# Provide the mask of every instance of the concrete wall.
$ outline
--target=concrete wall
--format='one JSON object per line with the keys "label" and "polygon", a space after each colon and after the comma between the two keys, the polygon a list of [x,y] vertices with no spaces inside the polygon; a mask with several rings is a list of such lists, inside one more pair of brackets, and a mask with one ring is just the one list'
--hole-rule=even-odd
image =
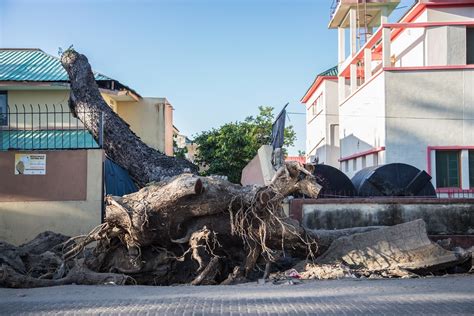
{"label": "concrete wall", "polygon": [[[41,232],[49,230],[68,235],[76,235],[88,233],[94,227],[100,224],[101,220],[101,213],[102,197],[101,195],[103,150],[87,150],[87,154],[85,157],[87,165],[86,196],[85,200],[73,200],[51,201],[17,197],[16,201],[4,202],[0,202],[0,239],[14,244],[18,245],[31,239]],[[56,182],[74,184],[76,178],[72,177],[57,176]],[[49,160],[47,155],[47,161],[46,172],[53,170],[56,166],[50,163],[54,160]],[[48,155],[61,155],[66,151],[49,151]],[[25,186],[31,184],[27,177],[46,177],[38,175],[38,176],[25,176]],[[12,165],[11,171],[13,174],[14,170]],[[14,154],[14,152],[4,153],[7,154]]]}
{"label": "concrete wall", "polygon": [[[386,163],[402,162],[414,165],[418,168],[428,170],[427,151],[427,146],[472,146],[474,142],[474,69],[458,70],[431,70],[386,72]],[[433,182],[436,183],[435,166],[434,157],[431,157]]]}
{"label": "concrete wall", "polygon": [[[474,205],[473,200],[455,201],[451,200],[407,199],[389,200],[365,200],[351,199],[343,201],[329,200],[320,200],[311,204],[307,202],[301,206],[303,226],[313,229],[338,229],[354,227],[377,226],[389,226],[398,224],[422,218],[427,224],[428,234],[436,235],[441,234],[474,234]],[[298,212],[292,205],[291,212]]]}
{"label": "concrete wall", "polygon": [[275,173],[274,169],[271,162],[273,149],[270,145],[262,145],[259,149],[256,156],[246,165],[242,171],[241,182],[242,185],[269,185]]}
{"label": "concrete wall", "polygon": [[[370,150],[378,147],[385,146],[385,73],[381,73],[369,83],[361,88],[341,105],[339,109],[339,130],[341,149],[341,157],[345,157]],[[362,168],[361,158],[355,162],[351,160],[341,165],[341,170],[351,177]],[[374,160],[371,156],[366,161],[366,166],[371,166]],[[379,165],[384,163],[382,154],[377,160]]]}
{"label": "concrete wall", "polygon": [[435,27],[427,28],[426,31],[425,57],[426,63],[419,66],[423,66],[466,65],[466,26],[443,26],[441,27]]}
{"label": "concrete wall", "polygon": [[133,131],[146,143],[150,146],[170,156],[173,156],[173,142],[172,144],[173,130],[172,115],[173,107],[163,98],[144,98],[137,102],[117,102],[117,112],[130,126]]}

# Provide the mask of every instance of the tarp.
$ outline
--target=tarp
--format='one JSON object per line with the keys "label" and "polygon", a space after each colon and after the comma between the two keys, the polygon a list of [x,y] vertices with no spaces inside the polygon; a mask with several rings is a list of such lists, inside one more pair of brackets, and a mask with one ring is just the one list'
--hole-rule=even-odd
{"label": "tarp", "polygon": [[105,162],[105,182],[106,194],[117,196],[121,196],[138,191],[138,189],[130,177],[127,171],[118,165],[108,158],[107,158]]}

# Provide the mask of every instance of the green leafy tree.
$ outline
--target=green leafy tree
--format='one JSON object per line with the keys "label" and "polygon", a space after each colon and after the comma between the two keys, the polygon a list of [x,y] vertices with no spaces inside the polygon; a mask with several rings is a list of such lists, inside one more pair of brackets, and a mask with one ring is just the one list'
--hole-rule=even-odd
{"label": "green leafy tree", "polygon": [[186,153],[188,153],[188,149],[186,147],[180,148],[178,148],[176,140],[173,139],[174,156],[178,158],[186,159]]}
{"label": "green leafy tree", "polygon": [[[256,154],[261,145],[270,144],[271,138],[271,130],[274,119],[273,111],[273,107],[259,107],[259,114],[255,117],[251,116],[246,118],[245,121],[228,123],[218,128],[202,132],[195,137],[195,142],[198,146],[198,150],[195,161],[205,169],[205,174],[226,175],[232,183],[239,183],[242,170],[246,165]],[[297,138],[292,126],[285,127],[284,140],[284,146],[288,147],[292,145]]]}

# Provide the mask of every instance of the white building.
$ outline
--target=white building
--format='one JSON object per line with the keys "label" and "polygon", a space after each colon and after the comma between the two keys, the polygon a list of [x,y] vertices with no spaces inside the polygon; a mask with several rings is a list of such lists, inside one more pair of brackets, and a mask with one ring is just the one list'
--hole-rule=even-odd
{"label": "white building", "polygon": [[306,139],[306,149],[307,161],[317,161],[320,163],[328,164],[337,167],[339,166],[339,138],[338,107],[337,88],[338,90],[337,66],[317,75],[315,80],[302,99],[302,103],[306,104],[306,135],[309,135]]}
{"label": "white building", "polygon": [[[399,4],[399,0],[339,0],[332,16],[329,27],[338,29],[338,116],[340,143],[339,161],[341,170],[350,176],[366,166],[397,162],[410,164],[429,173],[438,192],[451,191],[474,193],[474,0],[420,0],[396,23],[387,23],[389,14]],[[308,133],[308,138],[326,138],[329,133],[321,136]],[[349,46],[346,54],[346,32],[349,36]],[[313,101],[312,96],[307,98],[308,103]]]}

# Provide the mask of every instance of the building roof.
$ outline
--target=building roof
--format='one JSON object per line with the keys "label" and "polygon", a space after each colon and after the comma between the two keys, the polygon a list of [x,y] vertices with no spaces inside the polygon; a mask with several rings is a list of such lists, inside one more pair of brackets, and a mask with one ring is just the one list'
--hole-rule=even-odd
{"label": "building roof", "polygon": [[305,104],[314,92],[319,86],[323,80],[328,79],[335,79],[338,75],[338,66],[334,66],[334,67],[328,69],[318,74],[312,84],[308,89],[304,96],[302,97],[301,102]]}
{"label": "building roof", "polygon": [[[59,58],[50,55],[39,49],[10,49],[0,48],[0,81],[36,81],[47,82],[70,81],[67,73],[61,64]],[[99,73],[94,72],[95,78],[97,80],[114,80]]]}
{"label": "building roof", "polygon": [[[52,56],[37,48],[0,48],[0,81],[36,82],[69,82],[69,78],[58,57]],[[118,81],[100,73],[94,72],[95,78],[101,88],[105,88],[111,90],[128,90],[140,97],[137,92],[127,86],[122,84]]]}
{"label": "building roof", "polygon": [[338,67],[337,65],[333,67],[324,71],[317,75],[317,77],[332,76],[337,76],[338,74]]}

